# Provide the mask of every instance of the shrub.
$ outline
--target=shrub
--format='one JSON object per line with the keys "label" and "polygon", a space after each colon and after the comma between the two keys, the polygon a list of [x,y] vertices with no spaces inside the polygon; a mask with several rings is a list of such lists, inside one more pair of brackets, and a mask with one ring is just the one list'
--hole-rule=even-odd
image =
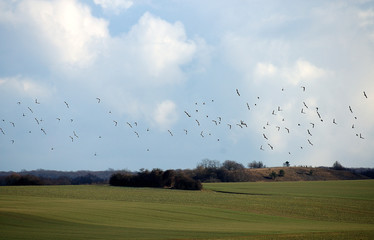
{"label": "shrub", "polygon": [[202,189],[202,185],[200,181],[199,180],[195,180],[191,178],[184,175],[179,175],[175,177],[175,182],[174,187],[175,189],[188,190],[200,190]]}
{"label": "shrub", "polygon": [[248,164],[249,169],[250,168],[264,168],[266,167],[263,163],[262,161],[257,161],[259,162],[256,161],[254,161]]}
{"label": "shrub", "polygon": [[43,183],[43,181],[39,178],[35,176],[29,175],[21,175],[14,173],[5,178],[5,184],[11,186],[30,185],[42,185]]}
{"label": "shrub", "polygon": [[279,172],[278,176],[280,177],[284,177],[285,173],[285,172],[282,168]]}
{"label": "shrub", "polygon": [[332,169],[333,168],[335,170],[344,170],[345,169],[337,160],[333,165]]}
{"label": "shrub", "polygon": [[269,175],[270,178],[274,180],[275,180],[278,175],[277,175],[275,171],[272,171]]}

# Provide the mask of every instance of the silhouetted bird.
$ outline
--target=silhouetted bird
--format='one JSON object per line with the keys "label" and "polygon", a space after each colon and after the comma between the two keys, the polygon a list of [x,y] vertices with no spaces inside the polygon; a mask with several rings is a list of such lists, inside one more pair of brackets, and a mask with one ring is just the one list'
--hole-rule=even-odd
{"label": "silhouetted bird", "polygon": [[99,104],[101,101],[101,99],[100,98],[96,98]]}
{"label": "silhouetted bird", "polygon": [[192,116],[186,111],[184,111],[187,116],[190,117]]}
{"label": "silhouetted bird", "polygon": [[263,137],[267,140],[268,140],[267,136],[264,134],[263,133]]}
{"label": "silhouetted bird", "polygon": [[268,144],[271,149],[272,150],[273,150],[273,146],[268,143]]}
{"label": "silhouetted bird", "polygon": [[64,102],[67,108],[69,108],[69,104],[65,101]]}
{"label": "silhouetted bird", "polygon": [[41,131],[46,135],[46,131],[42,128],[41,127]]}
{"label": "silhouetted bird", "polygon": [[363,91],[363,93],[366,99],[367,98],[368,98],[365,91]]}
{"label": "silhouetted bird", "polygon": [[240,95],[238,88],[237,90],[236,88],[236,92],[239,97]]}
{"label": "silhouetted bird", "polygon": [[306,108],[308,108],[308,107],[304,101],[303,103]]}

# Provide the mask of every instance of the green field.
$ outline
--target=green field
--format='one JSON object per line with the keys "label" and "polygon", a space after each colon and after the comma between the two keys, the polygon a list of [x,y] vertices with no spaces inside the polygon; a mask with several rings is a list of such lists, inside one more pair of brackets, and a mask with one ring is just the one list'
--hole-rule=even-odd
{"label": "green field", "polygon": [[0,239],[174,239],[346,239],[374,239],[374,180],[359,181],[292,182],[250,183],[218,183],[204,184],[205,191],[187,191],[163,189],[133,188],[88,185],[80,186],[38,186],[0,187]]}

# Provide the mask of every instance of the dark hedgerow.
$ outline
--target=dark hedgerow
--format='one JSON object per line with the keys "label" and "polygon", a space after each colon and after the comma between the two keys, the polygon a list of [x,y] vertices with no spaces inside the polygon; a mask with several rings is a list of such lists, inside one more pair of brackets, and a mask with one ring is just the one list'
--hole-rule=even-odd
{"label": "dark hedgerow", "polygon": [[111,176],[109,181],[110,185],[115,186],[140,187],[170,188],[188,190],[202,190],[202,185],[199,180],[195,180],[181,173],[176,173],[176,171],[172,170],[163,171],[159,169],[153,169],[152,171],[142,170],[136,174],[130,174],[116,173]]}

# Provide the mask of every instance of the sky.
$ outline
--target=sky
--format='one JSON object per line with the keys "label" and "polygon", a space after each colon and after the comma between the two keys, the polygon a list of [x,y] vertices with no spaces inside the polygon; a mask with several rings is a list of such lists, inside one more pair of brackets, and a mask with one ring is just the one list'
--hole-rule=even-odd
{"label": "sky", "polygon": [[271,1],[222,1],[82,0],[0,0],[0,171],[14,171],[39,169],[80,170],[126,169],[135,171],[141,168],[182,169],[193,168],[204,159],[223,161],[233,160],[246,166],[252,161],[261,161],[268,167],[281,166],[287,161],[293,166],[332,166],[336,160],[346,167],[374,167],[374,1]]}

